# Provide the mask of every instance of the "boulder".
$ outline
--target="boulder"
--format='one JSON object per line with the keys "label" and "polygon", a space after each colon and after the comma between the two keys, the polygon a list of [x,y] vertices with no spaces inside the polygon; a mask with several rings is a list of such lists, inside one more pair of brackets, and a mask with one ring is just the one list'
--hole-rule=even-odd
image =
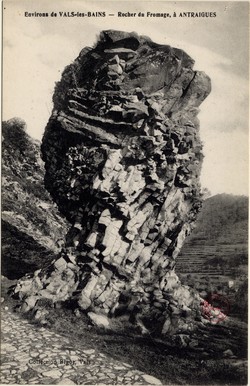
{"label": "boulder", "polygon": [[36,305],[37,301],[39,298],[39,296],[35,296],[31,295],[31,296],[26,297],[22,304],[21,309],[22,312],[28,312],[30,310],[34,309],[35,305]]}
{"label": "boulder", "polygon": [[147,383],[151,385],[162,385],[162,382],[160,380],[155,377],[151,376],[152,375],[143,374],[142,376]]}
{"label": "boulder", "polygon": [[157,329],[166,334],[181,330],[186,332],[195,325],[201,300],[195,291],[181,284],[174,270],[177,257],[186,237],[193,227],[202,202],[199,177],[202,163],[202,145],[199,134],[198,107],[211,91],[210,78],[204,73],[193,69],[194,61],[183,50],[152,42],[149,38],[133,33],[109,30],[102,32],[94,48],[82,50],[74,62],[65,68],[61,79],[56,85],[53,98],[54,108],[45,130],[42,146],[42,153],[46,171],[45,185],[59,209],[71,224],[62,252],[54,263],[39,273],[39,283],[35,282],[35,278],[25,279],[17,285],[16,292],[21,297],[38,295],[58,302],[73,299],[83,311],[87,312],[94,324],[109,329],[109,320],[105,315],[113,317],[123,310],[144,331]]}
{"label": "boulder", "polygon": [[234,354],[231,349],[228,349],[223,352],[223,357],[226,358],[234,357]]}
{"label": "boulder", "polygon": [[88,312],[88,316],[92,322],[92,323],[98,327],[102,327],[103,328],[108,329],[110,328],[110,324],[109,320],[105,315],[97,314],[93,312]]}

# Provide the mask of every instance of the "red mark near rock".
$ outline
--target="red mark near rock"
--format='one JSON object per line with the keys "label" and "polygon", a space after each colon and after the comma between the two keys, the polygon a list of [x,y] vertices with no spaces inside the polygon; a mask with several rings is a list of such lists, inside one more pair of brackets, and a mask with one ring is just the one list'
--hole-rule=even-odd
{"label": "red mark near rock", "polygon": [[202,304],[202,314],[204,318],[208,319],[211,323],[212,324],[217,324],[225,320],[228,314],[229,314],[230,306],[228,299],[224,296],[219,294],[211,294],[208,299],[208,301],[204,300]]}

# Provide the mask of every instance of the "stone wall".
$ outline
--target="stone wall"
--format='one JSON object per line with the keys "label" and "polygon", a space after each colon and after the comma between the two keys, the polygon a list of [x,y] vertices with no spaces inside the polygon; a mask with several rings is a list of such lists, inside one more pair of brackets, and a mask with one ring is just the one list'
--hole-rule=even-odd
{"label": "stone wall", "polygon": [[185,238],[189,234],[201,204],[199,178],[202,161],[202,146],[199,135],[198,107],[210,92],[210,79],[202,72],[193,70],[194,61],[182,50],[154,43],[149,38],[132,33],[109,30],[102,32],[94,49],[84,48],[76,60],[64,70],[61,81],[56,85],[54,96],[54,109],[45,131],[42,147],[42,151],[46,169],[45,184],[59,208],[72,225],[59,258],[45,271],[38,271],[33,278],[21,280],[15,290],[24,300],[24,310],[36,307],[42,297],[49,299],[53,302],[74,300],[82,310],[112,317],[124,312],[131,314],[131,320],[141,321],[151,330],[157,328],[164,333],[192,329],[194,319],[200,316],[199,295],[181,284],[174,270],[176,259]]}

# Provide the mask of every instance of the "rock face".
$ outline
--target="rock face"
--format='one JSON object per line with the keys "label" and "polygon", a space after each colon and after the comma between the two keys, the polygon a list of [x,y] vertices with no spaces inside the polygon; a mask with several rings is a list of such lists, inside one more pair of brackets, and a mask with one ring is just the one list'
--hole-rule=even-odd
{"label": "rock face", "polygon": [[34,271],[44,265],[52,261],[54,257],[60,250],[56,244],[58,239],[64,238],[68,228],[68,224],[60,215],[56,207],[48,193],[44,187],[44,165],[41,159],[40,142],[32,139],[25,131],[25,122],[19,118],[13,118],[2,123],[2,221],[2,257],[1,262],[2,274],[10,279],[21,278],[25,273]]}
{"label": "rock face", "polygon": [[61,257],[46,271],[37,272],[34,278],[21,280],[15,290],[22,297],[50,298],[54,302],[74,299],[82,310],[114,316],[126,312],[133,318],[141,321],[151,330],[156,328],[166,334],[178,328],[186,331],[192,328],[194,316],[199,316],[200,300],[198,295],[180,282],[174,271],[176,257],[195,220],[201,204],[199,178],[202,159],[202,147],[199,135],[198,107],[210,92],[210,79],[203,73],[192,69],[194,61],[182,50],[154,43],[149,38],[132,33],[109,30],[102,32],[95,48],[84,48],[76,60],[64,70],[61,81],[56,85],[54,96],[54,109],[43,138],[42,151],[46,167],[45,184],[59,208],[72,225],[66,237],[66,247],[62,250]]}

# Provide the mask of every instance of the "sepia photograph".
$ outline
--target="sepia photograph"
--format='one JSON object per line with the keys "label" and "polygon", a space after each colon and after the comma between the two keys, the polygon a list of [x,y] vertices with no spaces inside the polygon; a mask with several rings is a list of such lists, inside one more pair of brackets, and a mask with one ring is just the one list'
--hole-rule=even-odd
{"label": "sepia photograph", "polygon": [[2,84],[1,227],[1,384],[78,385],[248,385],[248,169],[249,87],[249,1],[241,1],[93,0],[2,0]]}

